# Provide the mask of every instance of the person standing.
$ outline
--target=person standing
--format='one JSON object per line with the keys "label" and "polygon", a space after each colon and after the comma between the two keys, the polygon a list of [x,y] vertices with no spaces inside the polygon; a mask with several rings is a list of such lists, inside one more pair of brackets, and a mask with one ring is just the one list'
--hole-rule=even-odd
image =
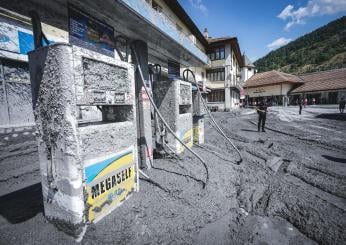
{"label": "person standing", "polygon": [[344,113],[345,106],[346,102],[345,97],[342,97],[339,103],[339,109],[340,113]]}
{"label": "person standing", "polygon": [[258,127],[258,131],[259,133],[262,126],[262,132],[265,132],[265,125],[267,109],[267,104],[265,100],[263,99],[256,108],[258,114],[259,114]]}
{"label": "person standing", "polygon": [[304,102],[304,101],[305,100],[301,99],[298,101],[299,105],[299,115],[301,115],[302,110]]}
{"label": "person standing", "polygon": [[308,99],[306,97],[304,100],[304,109],[306,107],[308,103]]}
{"label": "person standing", "polygon": [[316,102],[314,97],[313,99],[312,97],[312,104],[315,105],[315,101]]}

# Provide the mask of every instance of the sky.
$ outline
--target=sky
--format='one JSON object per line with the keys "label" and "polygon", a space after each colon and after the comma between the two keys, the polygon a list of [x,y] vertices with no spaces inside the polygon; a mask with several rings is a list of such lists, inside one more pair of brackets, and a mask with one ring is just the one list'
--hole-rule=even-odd
{"label": "sky", "polygon": [[336,19],[346,15],[346,0],[178,0],[192,19],[199,29],[203,32],[204,28],[208,28],[208,32],[210,37],[233,36],[237,37],[241,51],[245,53],[253,62],[270,52],[305,34],[310,32]]}

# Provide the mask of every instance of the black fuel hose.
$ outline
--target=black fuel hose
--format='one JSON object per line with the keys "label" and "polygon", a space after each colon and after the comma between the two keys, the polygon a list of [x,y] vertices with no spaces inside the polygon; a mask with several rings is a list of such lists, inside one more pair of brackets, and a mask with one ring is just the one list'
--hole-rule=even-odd
{"label": "black fuel hose", "polygon": [[[236,151],[238,154],[240,159],[237,162],[238,166],[243,160],[243,158],[240,151],[239,150],[234,144],[227,136],[216,122],[205,102],[202,97],[202,95],[199,89],[199,86],[196,80],[195,75],[193,71],[189,69],[185,69],[183,72],[183,79],[186,81],[188,81],[188,76],[189,72],[191,73],[193,78],[193,82],[195,83],[198,92],[204,107],[208,114],[211,119],[212,123],[213,123],[217,130],[232,146]],[[184,75],[187,74],[186,76]]]}
{"label": "black fuel hose", "polygon": [[[206,172],[206,179],[203,183],[203,188],[204,190],[209,181],[209,172],[208,167],[205,161],[195,152],[186,145],[175,133],[169,126],[161,114],[154,101],[152,97],[145,84],[145,80],[142,71],[140,64],[136,62],[136,66],[138,69],[141,78],[142,84],[145,90],[154,109],[167,129],[179,142],[181,144],[191,153],[197,158],[198,158],[205,168]],[[133,47],[132,50],[135,56],[136,61],[139,61],[138,60],[138,56],[136,51]]]}

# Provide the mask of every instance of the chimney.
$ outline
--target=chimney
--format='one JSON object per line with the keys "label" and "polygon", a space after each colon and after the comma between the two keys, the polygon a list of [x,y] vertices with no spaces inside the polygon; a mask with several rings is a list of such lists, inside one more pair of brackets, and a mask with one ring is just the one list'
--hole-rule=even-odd
{"label": "chimney", "polygon": [[208,31],[207,27],[206,29],[205,27],[203,34],[203,35],[207,40],[209,38]]}

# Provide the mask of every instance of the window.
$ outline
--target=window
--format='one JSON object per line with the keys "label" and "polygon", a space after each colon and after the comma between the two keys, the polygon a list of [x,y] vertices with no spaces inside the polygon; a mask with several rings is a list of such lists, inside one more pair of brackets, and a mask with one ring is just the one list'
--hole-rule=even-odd
{"label": "window", "polygon": [[224,81],[225,79],[225,69],[223,68],[217,68],[219,69],[208,70],[207,73],[207,79],[210,81]]}
{"label": "window", "polygon": [[225,59],[225,50],[226,49],[222,48],[220,50],[220,59]]}
{"label": "window", "polygon": [[217,47],[219,48],[215,48],[208,53],[208,55],[211,61],[212,60],[218,60],[225,59],[225,47]]}
{"label": "window", "polygon": [[209,58],[211,59],[209,60],[215,60],[215,53],[211,53]]}
{"label": "window", "polygon": [[251,71],[253,69],[249,68],[248,67],[248,71]]}
{"label": "window", "polygon": [[225,95],[224,90],[218,90],[214,91],[211,91],[208,95],[208,102],[224,102],[225,100]]}
{"label": "window", "polygon": [[215,60],[219,60],[220,58],[220,53],[218,48],[215,52]]}

